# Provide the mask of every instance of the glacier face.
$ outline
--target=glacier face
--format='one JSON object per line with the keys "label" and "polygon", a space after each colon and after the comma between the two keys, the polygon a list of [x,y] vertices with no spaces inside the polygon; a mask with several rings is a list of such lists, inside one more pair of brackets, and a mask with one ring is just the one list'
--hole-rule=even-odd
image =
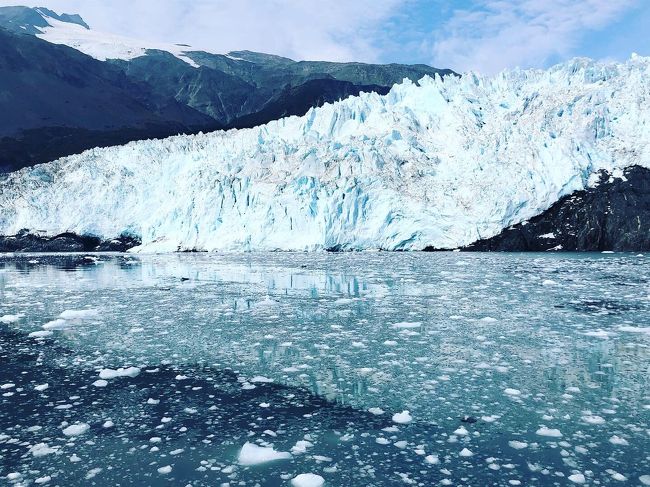
{"label": "glacier face", "polygon": [[607,64],[579,58],[548,70],[508,71],[490,79],[469,73],[461,78],[424,78],[418,86],[408,81],[394,87],[388,95],[365,94],[312,110],[303,117],[290,117],[255,128],[131,143],[124,146],[93,150],[7,175],[0,183],[0,234],[11,235],[24,228],[53,235],[66,231],[109,238],[125,233],[141,236],[143,251],[216,250],[421,249],[425,247],[453,248],[495,235],[504,228],[537,215],[565,195],[587,187],[598,169],[615,171],[634,164],[650,168],[650,58],[634,56],[627,63]]}

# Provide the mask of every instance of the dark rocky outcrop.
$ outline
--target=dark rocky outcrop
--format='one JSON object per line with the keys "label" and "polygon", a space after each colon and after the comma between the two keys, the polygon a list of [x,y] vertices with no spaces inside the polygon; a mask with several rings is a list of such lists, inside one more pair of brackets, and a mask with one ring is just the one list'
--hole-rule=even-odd
{"label": "dark rocky outcrop", "polygon": [[320,106],[353,96],[357,96],[362,92],[374,92],[384,96],[390,91],[390,87],[375,85],[356,85],[350,82],[331,79],[314,79],[296,87],[287,86],[270,101],[259,111],[250,115],[241,117],[235,120],[232,125],[233,128],[249,128],[264,124],[270,121],[290,116],[301,116],[306,114],[311,108]]}
{"label": "dark rocky outcrop", "polygon": [[615,178],[605,172],[600,172],[600,183],[593,188],[571,194],[563,198],[543,213],[526,222],[512,226],[494,237],[476,242],[463,249],[473,251],[542,251],[553,250],[576,251],[646,251],[650,249],[650,170],[636,165],[624,170],[624,178]]}
{"label": "dark rocky outcrop", "polygon": [[104,240],[94,236],[82,236],[71,233],[63,233],[55,236],[49,237],[32,233],[26,230],[22,230],[18,234],[11,236],[0,236],[0,252],[124,252],[131,248],[140,245],[140,240],[135,237],[124,235],[114,239]]}

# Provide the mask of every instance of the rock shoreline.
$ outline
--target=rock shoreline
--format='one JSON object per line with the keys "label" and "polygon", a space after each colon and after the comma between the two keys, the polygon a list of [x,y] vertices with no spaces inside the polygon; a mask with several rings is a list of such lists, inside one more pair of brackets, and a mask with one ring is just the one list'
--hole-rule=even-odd
{"label": "rock shoreline", "polygon": [[0,252],[115,252],[124,252],[141,244],[140,240],[135,237],[123,235],[113,239],[104,240],[95,236],[82,236],[69,232],[50,237],[31,233],[27,230],[21,230],[18,234],[11,236],[0,236]]}

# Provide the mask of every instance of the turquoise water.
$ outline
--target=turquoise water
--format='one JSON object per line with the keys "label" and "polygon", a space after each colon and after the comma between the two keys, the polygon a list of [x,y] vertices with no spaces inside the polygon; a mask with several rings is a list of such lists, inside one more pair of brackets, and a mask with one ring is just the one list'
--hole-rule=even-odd
{"label": "turquoise water", "polygon": [[[0,259],[1,387],[0,475],[19,485],[40,480],[48,485],[288,485],[300,472],[320,475],[328,485],[612,485],[650,482],[650,258],[632,254],[556,254],[390,253],[318,254],[271,254],[132,256],[5,256]],[[251,465],[239,453],[246,442],[288,454],[273,462]]]}

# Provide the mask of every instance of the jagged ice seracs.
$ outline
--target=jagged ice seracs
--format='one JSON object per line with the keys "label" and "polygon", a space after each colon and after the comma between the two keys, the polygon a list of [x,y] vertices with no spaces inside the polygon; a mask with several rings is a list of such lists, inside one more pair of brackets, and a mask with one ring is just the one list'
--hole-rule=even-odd
{"label": "jagged ice seracs", "polygon": [[454,248],[494,235],[509,226],[538,215],[563,196],[593,184],[600,169],[619,174],[629,165],[650,166],[650,59],[634,55],[626,63],[602,63],[580,58],[545,70],[511,70],[491,78],[469,73],[460,77],[424,78],[417,84],[405,80],[384,97],[370,92],[309,111],[305,116],[285,118],[256,128],[136,142],[122,146],[93,150],[7,175],[0,183],[0,234],[11,235],[24,228],[52,235],[67,231],[110,238],[126,233],[142,238],[141,251],[209,250],[214,251],[356,249],[417,250],[427,247]]}

